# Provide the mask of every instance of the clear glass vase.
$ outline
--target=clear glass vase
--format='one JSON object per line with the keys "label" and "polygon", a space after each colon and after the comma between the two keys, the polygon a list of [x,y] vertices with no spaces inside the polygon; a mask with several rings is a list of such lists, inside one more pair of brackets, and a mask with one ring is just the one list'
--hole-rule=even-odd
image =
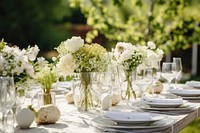
{"label": "clear glass vase", "polygon": [[82,72],[76,75],[78,76],[75,79],[74,77],[73,86],[73,93],[74,103],[75,105],[78,109],[79,110],[87,111],[93,109],[94,109],[93,96],[92,98],[91,87],[91,73],[89,72]]}
{"label": "clear glass vase", "polygon": [[49,92],[51,93],[39,93],[38,96],[38,105],[39,107],[42,106],[50,104],[56,105],[55,95],[57,95],[53,92]]}
{"label": "clear glass vase", "polygon": [[136,94],[134,88],[134,82],[133,84],[135,77],[135,73],[136,75],[135,71],[125,71],[125,69],[122,73],[121,78],[121,82],[120,80],[121,84],[122,92],[121,90],[122,99],[125,100],[136,99]]}

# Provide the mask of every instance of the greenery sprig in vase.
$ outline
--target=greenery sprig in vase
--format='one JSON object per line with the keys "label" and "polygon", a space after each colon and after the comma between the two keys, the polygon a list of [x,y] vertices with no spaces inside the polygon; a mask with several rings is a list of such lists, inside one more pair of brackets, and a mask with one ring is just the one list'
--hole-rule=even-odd
{"label": "greenery sprig in vase", "polygon": [[36,80],[39,84],[40,83],[41,86],[43,91],[43,104],[45,105],[49,104],[53,104],[52,101],[53,103],[52,99],[53,101],[51,94],[52,87],[53,83],[57,82],[58,78],[58,77],[57,73],[55,69],[48,66],[45,66],[45,67],[38,72],[37,72],[36,76]]}

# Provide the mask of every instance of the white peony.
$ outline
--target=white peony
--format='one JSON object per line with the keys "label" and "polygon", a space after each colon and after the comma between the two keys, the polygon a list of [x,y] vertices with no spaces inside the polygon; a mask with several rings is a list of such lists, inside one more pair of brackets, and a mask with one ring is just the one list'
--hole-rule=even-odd
{"label": "white peony", "polygon": [[58,70],[59,74],[64,76],[65,77],[69,75],[75,74],[74,73],[74,71],[76,67],[76,65],[72,55],[70,54],[66,54],[66,55],[60,58],[60,60],[57,65]]}
{"label": "white peony", "polygon": [[71,39],[67,39],[67,40],[63,42],[65,46],[65,47],[68,51],[73,53],[79,49],[81,46],[82,48],[84,44],[84,40],[82,39],[80,38],[82,37],[74,37],[74,35]]}

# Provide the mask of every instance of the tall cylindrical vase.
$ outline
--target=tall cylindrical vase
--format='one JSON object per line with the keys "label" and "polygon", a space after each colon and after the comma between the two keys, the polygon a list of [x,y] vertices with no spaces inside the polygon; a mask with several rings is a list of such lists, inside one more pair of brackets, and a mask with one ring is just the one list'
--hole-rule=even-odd
{"label": "tall cylindrical vase", "polygon": [[73,95],[75,106],[79,109],[77,110],[82,110],[87,111],[91,109],[94,109],[93,98],[92,99],[91,88],[91,73],[89,72],[81,72],[83,73],[79,73],[77,78],[75,78],[73,82],[74,82],[73,85]]}

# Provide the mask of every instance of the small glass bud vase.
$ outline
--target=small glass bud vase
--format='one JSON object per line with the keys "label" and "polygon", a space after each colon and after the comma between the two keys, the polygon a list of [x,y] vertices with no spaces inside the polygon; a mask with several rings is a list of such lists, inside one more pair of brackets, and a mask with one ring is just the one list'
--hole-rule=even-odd
{"label": "small glass bud vase", "polygon": [[42,106],[50,104],[56,105],[55,95],[57,95],[53,92],[49,92],[51,93],[39,93],[38,96],[38,105],[39,107]]}

